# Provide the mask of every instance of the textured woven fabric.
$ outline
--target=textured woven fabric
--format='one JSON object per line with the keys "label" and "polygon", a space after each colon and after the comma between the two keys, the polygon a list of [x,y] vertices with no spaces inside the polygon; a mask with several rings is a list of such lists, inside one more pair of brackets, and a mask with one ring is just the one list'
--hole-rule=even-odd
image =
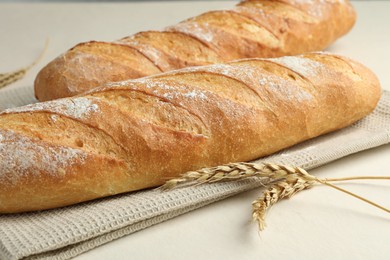
{"label": "textured woven fabric", "polygon": [[[34,259],[68,259],[105,243],[145,228],[211,203],[250,189],[261,186],[260,182],[253,179],[242,181],[189,187],[166,192],[151,190],[130,193],[59,209],[24,214],[0,215],[0,259],[18,259],[27,257]],[[345,129],[310,140],[258,161],[268,161],[299,166],[309,169],[322,165],[352,153],[378,146],[390,142],[390,92],[385,92],[376,110],[366,118]],[[16,91],[12,89],[4,89],[0,91],[0,110],[12,106],[19,106],[34,101],[31,89],[20,88]]]}

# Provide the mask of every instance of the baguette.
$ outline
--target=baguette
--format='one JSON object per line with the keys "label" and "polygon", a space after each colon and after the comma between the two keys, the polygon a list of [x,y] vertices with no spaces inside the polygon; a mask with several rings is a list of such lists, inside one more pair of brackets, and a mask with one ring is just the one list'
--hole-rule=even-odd
{"label": "baguette", "polygon": [[0,213],[7,213],[39,210],[60,207],[111,195],[157,186],[183,172],[232,162],[253,160],[314,137],[349,125],[373,111],[381,95],[380,85],[375,75],[362,65],[343,57],[322,53],[304,55],[270,59],[247,59],[224,64],[187,68],[144,78],[107,84],[82,95],[6,110],[0,114]]}
{"label": "baguette", "polygon": [[100,42],[94,41],[82,43],[77,45],[51,62],[39,72],[35,81],[35,95],[41,102],[63,97],[73,96],[108,82],[137,78],[190,66],[194,66],[225,62],[237,59],[263,57],[274,57],[300,54],[305,52],[322,50],[351,29],[355,21],[356,15],[354,9],[348,1],[330,0],[313,0],[309,1],[293,0],[259,0],[255,1],[242,1],[233,10],[215,11],[208,12],[187,20],[161,31],[151,31],[141,32],[114,42]]}

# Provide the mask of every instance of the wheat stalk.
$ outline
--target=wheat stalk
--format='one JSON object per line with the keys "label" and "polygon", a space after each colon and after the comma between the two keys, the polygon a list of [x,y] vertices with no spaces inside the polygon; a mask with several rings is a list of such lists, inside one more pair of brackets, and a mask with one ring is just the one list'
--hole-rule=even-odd
{"label": "wheat stalk", "polygon": [[47,49],[49,40],[46,40],[45,47],[38,58],[32,63],[30,65],[15,71],[7,73],[1,73],[0,76],[0,89],[5,87],[11,84],[12,83],[17,81],[23,78],[29,70],[41,60],[43,56]]}
{"label": "wheat stalk", "polygon": [[390,210],[360,196],[334,185],[328,182],[352,180],[363,180],[372,179],[379,180],[390,179],[388,176],[357,176],[340,178],[324,179],[319,179],[311,175],[306,171],[299,167],[294,167],[270,163],[244,163],[232,163],[215,167],[201,169],[197,171],[192,171],[182,174],[179,178],[175,178],[167,181],[160,189],[167,190],[180,187],[198,185],[206,183],[210,183],[226,181],[239,180],[256,177],[259,177],[265,187],[263,180],[269,187],[260,198],[256,199],[252,204],[253,208],[252,216],[253,220],[257,222],[260,230],[265,229],[265,218],[267,210],[273,205],[284,198],[289,198],[298,192],[311,187],[316,183],[323,184],[345,193],[372,205],[380,209],[390,213]]}

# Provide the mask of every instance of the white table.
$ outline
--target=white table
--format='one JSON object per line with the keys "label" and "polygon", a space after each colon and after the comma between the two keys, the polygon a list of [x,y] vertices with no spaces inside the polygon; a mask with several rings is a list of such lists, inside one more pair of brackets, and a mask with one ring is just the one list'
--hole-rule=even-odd
{"label": "white table", "polygon": [[[324,186],[319,186],[301,193],[289,201],[284,201],[277,204],[268,215],[268,228],[259,235],[255,225],[250,222],[251,202],[260,195],[260,191],[251,191],[192,212],[110,243],[79,256],[78,259],[277,259],[390,259],[390,215],[350,197]],[[49,49],[42,62],[32,69],[24,79],[16,83],[11,87],[32,86],[35,75],[42,66],[67,49],[79,42],[90,40],[113,40],[145,29],[158,29],[207,10],[232,7],[234,1],[224,2],[186,2],[102,3],[80,4],[74,3],[8,4],[0,3],[0,72],[6,72],[25,66],[37,57],[44,44],[46,38],[50,37]],[[352,32],[335,43],[329,50],[359,60],[375,71],[382,83],[384,89],[390,90],[390,2],[382,1],[360,1],[353,3],[358,12],[358,20]],[[390,175],[390,144],[344,158],[310,172],[320,177],[336,177],[356,175]],[[369,198],[390,208],[390,181],[365,181],[343,184],[343,187]]]}

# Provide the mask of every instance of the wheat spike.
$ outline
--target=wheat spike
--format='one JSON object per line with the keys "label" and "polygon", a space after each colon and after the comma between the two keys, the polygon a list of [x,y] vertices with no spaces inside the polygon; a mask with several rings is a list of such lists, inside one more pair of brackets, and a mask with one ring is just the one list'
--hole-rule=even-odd
{"label": "wheat spike", "polygon": [[300,175],[306,175],[310,176],[304,169],[297,167],[293,167],[269,163],[231,163],[225,165],[209,168],[204,168],[197,171],[191,171],[183,174],[176,178],[169,180],[162,186],[160,188],[164,190],[167,190],[179,187],[195,185],[225,181],[240,180],[249,178],[258,177],[265,180],[270,180],[272,181],[285,178],[289,175],[299,174]]}
{"label": "wheat spike", "polygon": [[47,49],[49,41],[47,39],[44,49],[38,58],[32,63],[28,66],[12,72],[0,74],[0,89],[5,87],[21,79],[26,75],[27,71],[40,61]]}
{"label": "wheat spike", "polygon": [[5,87],[16,81],[20,80],[21,79],[24,77],[28,69],[24,68],[13,72],[8,73],[0,74],[0,89]]}
{"label": "wheat spike", "polygon": [[252,216],[253,220],[257,222],[260,231],[264,230],[265,226],[265,219],[268,209],[282,199],[289,198],[298,192],[304,190],[313,186],[316,182],[305,178],[300,176],[290,177],[291,178],[286,178],[286,180],[278,182],[267,189],[260,198],[256,199],[252,204],[253,209]]}

